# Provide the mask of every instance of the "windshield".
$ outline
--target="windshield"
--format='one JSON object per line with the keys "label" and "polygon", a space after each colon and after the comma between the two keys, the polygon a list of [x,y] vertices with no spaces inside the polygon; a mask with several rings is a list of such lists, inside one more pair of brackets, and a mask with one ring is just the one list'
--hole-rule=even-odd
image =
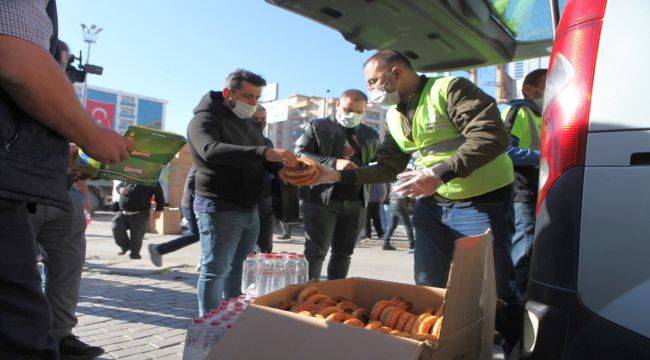
{"label": "windshield", "polygon": [[[521,42],[530,42],[546,40],[553,38],[550,4],[550,0],[486,0],[492,8],[493,13],[502,25],[512,34],[516,41]],[[562,9],[567,0],[560,0],[560,8]]]}

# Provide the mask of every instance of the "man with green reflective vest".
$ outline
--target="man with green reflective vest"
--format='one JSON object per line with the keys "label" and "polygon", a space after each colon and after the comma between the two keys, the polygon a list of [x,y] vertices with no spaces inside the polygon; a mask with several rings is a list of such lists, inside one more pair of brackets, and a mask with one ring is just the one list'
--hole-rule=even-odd
{"label": "man with green reflective vest", "polygon": [[[498,296],[507,301],[513,300],[510,285],[513,273],[510,255],[510,242],[513,230],[510,205],[512,196],[513,166],[506,152],[510,140],[494,100],[465,78],[419,76],[412,68],[409,60],[400,53],[390,50],[380,50],[365,63],[364,74],[371,100],[390,107],[386,120],[388,134],[379,148],[376,164],[351,170],[337,171],[323,168],[318,183],[337,182],[359,184],[389,182],[398,176],[406,180],[397,190],[404,195],[418,199],[413,218],[416,235],[414,271],[416,285],[445,287],[455,240],[461,237],[481,234],[491,227],[494,240],[494,254]],[[412,157],[417,170],[403,172]]]}
{"label": "man with green reflective vest", "polygon": [[515,271],[515,291],[518,298],[523,298],[527,286],[530,262],[530,255],[535,229],[535,208],[537,199],[539,172],[539,157],[542,110],[547,69],[537,69],[528,74],[524,79],[522,89],[523,99],[513,100],[502,113],[505,125],[511,135],[511,143],[507,152],[513,162],[515,173],[513,206],[515,225],[515,232],[512,238],[511,256]]}

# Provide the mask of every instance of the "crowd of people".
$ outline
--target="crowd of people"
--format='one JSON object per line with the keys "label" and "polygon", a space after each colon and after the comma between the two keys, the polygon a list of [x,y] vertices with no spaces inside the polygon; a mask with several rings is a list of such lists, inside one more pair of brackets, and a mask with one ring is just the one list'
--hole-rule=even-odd
{"label": "crowd of people", "polygon": [[[258,104],[266,80],[251,71],[239,69],[229,74],[221,91],[209,91],[196,105],[187,133],[194,166],[187,178],[181,210],[190,227],[187,234],[170,242],[148,246],[152,261],[160,267],[163,255],[198,241],[201,247],[200,272],[197,286],[199,315],[217,307],[221,300],[241,294],[242,262],[252,251],[272,252],[273,221],[272,181],[285,181],[284,170],[295,166],[298,156],[316,160],[321,174],[314,184],[301,189],[309,280],[320,281],[324,259],[330,253],[326,279],[347,278],[354,248],[365,226],[365,236],[372,236],[371,224],[387,250],[394,249],[390,241],[398,222],[403,222],[414,257],[414,280],[417,285],[445,287],[455,239],[492,230],[498,296],[508,304],[497,311],[497,327],[510,347],[518,340],[521,323],[521,300],[525,293],[535,217],[534,211],[539,173],[539,139],[546,70],[535,71],[524,79],[523,99],[511,102],[501,114],[494,99],[467,79],[452,76],[432,77],[418,74],[404,55],[388,49],[378,51],[365,62],[363,70],[368,92],[352,89],[344,91],[337,102],[334,115],[308,122],[294,149],[277,149],[263,134],[266,118],[265,109]],[[81,106],[62,68],[67,60],[67,47],[57,39],[57,17],[55,1],[0,3],[0,193],[0,293],[0,359],[41,358],[56,359],[61,355],[89,358],[103,354],[103,349],[85,344],[72,334],[85,250],[84,184],[70,167],[69,154],[78,148],[103,163],[116,163],[128,158],[132,143],[112,130],[100,127]],[[121,253],[138,260],[153,195],[158,214],[165,204],[161,189],[123,183],[117,188],[120,195],[112,230]],[[387,133],[384,138],[362,121],[369,101],[389,107],[386,120]],[[381,208],[387,198],[391,210],[387,228],[381,226]],[[40,257],[47,267],[44,293],[35,261]]]}

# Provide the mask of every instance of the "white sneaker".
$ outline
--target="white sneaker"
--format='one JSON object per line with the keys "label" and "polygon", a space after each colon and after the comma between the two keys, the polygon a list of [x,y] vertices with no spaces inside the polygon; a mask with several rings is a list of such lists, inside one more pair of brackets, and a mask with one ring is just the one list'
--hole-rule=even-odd
{"label": "white sneaker", "polygon": [[155,266],[160,267],[162,266],[162,256],[159,252],[156,244],[148,244],[148,249],[151,261]]}

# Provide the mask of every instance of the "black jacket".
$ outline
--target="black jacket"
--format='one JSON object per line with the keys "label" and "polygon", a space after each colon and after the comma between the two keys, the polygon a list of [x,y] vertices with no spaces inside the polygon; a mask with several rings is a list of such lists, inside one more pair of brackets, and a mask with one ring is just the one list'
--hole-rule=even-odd
{"label": "black jacket", "polygon": [[195,179],[196,169],[193,165],[187,176],[185,181],[183,195],[181,201],[181,207],[193,209],[193,204],[195,196]]}
{"label": "black jacket", "polygon": [[147,186],[121,182],[117,187],[117,191],[120,195],[119,204],[119,210],[135,212],[136,211],[148,211],[151,207],[151,198],[155,197],[156,204],[155,211],[162,211],[164,208],[165,200],[161,186],[158,182],[155,187],[151,187]]}
{"label": "black jacket", "polygon": [[196,195],[230,203],[247,208],[253,208],[261,198],[264,189],[265,175],[266,170],[276,173],[280,166],[265,162],[265,153],[268,148],[263,135],[251,119],[238,119],[228,107],[223,104],[223,96],[221,92],[211,91],[203,97],[198,105],[194,110],[194,116],[188,125],[188,136],[191,152],[197,169],[195,181],[195,189]]}
{"label": "black jacket", "polygon": [[[514,166],[515,177],[514,182],[514,201],[519,202],[525,202],[535,204],[537,202],[539,178],[539,166]],[[542,116],[542,110],[534,103],[528,100],[522,99],[518,99],[508,102],[511,107],[504,121],[505,126],[509,133],[511,132],[518,112],[523,107],[529,108],[536,116]],[[519,146],[519,139],[515,136],[511,134],[511,141],[510,146]]]}
{"label": "black jacket", "polygon": [[[54,206],[67,211],[72,211],[68,195],[68,179],[66,175],[66,170],[68,159],[68,141],[64,138],[28,115],[10,96],[7,92],[0,88],[0,198],[30,203],[38,203]],[[58,58],[59,49],[57,35],[57,18],[55,1],[49,1],[46,10],[52,22],[53,28],[53,33],[50,39],[50,52],[54,58]]]}
{"label": "black jacket", "polygon": [[[319,162],[324,165],[333,168],[337,159],[343,158],[346,136],[345,130],[336,121],[333,117],[311,120],[305,127],[305,131],[296,142],[295,147],[295,152],[297,156],[306,157]],[[361,160],[364,166],[376,160],[377,151],[380,141],[378,133],[370,127],[364,124],[360,124],[357,129],[357,134],[361,147]],[[324,204],[328,204],[335,186],[334,184],[324,184],[310,187],[307,193],[303,192],[303,198],[307,201],[319,201]],[[367,203],[369,196],[369,186],[365,184],[363,190],[364,202]]]}

